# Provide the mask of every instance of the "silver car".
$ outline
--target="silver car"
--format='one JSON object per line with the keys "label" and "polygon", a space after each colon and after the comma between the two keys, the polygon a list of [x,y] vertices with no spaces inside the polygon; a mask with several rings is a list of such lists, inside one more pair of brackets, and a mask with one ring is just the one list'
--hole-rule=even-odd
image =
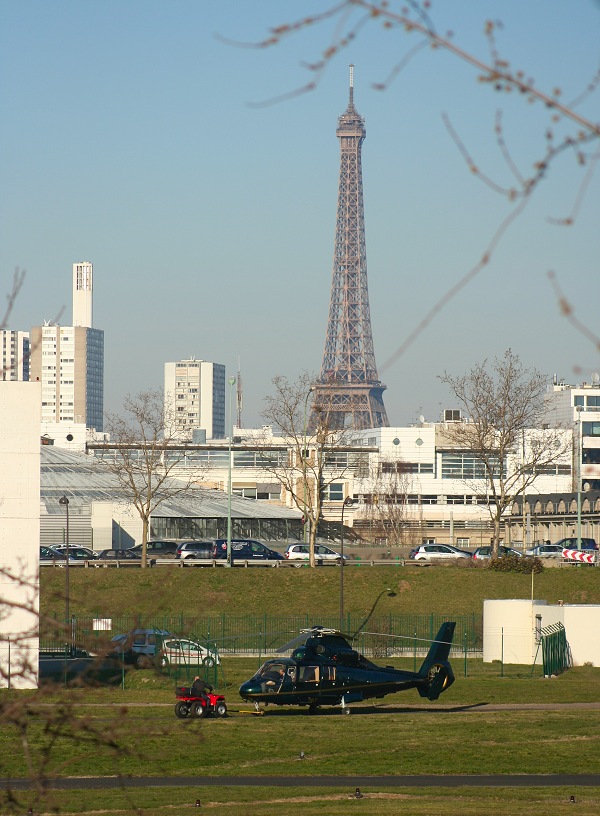
{"label": "silver car", "polygon": [[417,561],[425,561],[433,563],[437,561],[467,559],[471,557],[470,553],[458,549],[449,545],[435,544],[426,544],[418,547],[410,553],[410,557]]}
{"label": "silver car", "polygon": [[563,552],[563,547],[557,544],[543,543],[530,548],[525,551],[525,555],[540,558],[562,558]]}
{"label": "silver car", "polygon": [[[310,554],[308,544],[290,544],[284,554],[285,559],[294,562],[294,566],[300,567],[304,563],[308,562]],[[315,559],[317,564],[332,563],[340,563],[342,559],[341,554],[324,545],[315,544]],[[348,556],[343,556],[345,562]]]}

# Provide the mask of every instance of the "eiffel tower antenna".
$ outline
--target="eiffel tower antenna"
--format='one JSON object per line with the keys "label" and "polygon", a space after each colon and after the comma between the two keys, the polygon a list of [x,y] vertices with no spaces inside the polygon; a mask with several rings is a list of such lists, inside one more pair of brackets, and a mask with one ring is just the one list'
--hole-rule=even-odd
{"label": "eiffel tower antenna", "polygon": [[329,427],[357,429],[389,426],[382,396],[386,386],[379,381],[374,353],[368,294],[361,156],[362,144],[366,136],[365,122],[354,107],[354,66],[350,64],[349,100],[347,110],[339,117],[336,133],[340,143],[340,167],[332,281],[328,323],[321,372],[314,386],[314,393],[312,425],[315,411],[326,417]]}

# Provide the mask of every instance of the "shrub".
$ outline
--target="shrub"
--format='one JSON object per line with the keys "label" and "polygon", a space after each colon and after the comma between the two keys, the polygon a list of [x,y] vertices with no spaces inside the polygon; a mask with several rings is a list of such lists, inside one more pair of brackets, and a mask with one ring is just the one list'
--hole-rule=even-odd
{"label": "shrub", "polygon": [[533,573],[537,574],[542,572],[544,568],[543,564],[539,558],[520,557],[515,555],[508,555],[503,557],[490,559],[488,566],[489,569],[502,572],[515,572],[527,574]]}

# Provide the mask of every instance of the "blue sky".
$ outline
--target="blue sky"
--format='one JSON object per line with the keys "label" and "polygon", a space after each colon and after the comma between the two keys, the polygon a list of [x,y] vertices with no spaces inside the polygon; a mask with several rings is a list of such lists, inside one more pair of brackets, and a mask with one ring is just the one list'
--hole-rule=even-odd
{"label": "blue sky", "polygon": [[[594,330],[600,301],[600,179],[593,177],[575,225],[557,228],[547,219],[569,214],[583,176],[570,154],[562,157],[498,247],[486,269],[448,304],[399,360],[386,364],[434,302],[475,264],[512,206],[469,173],[442,120],[445,113],[481,169],[500,183],[512,183],[494,136],[495,110],[503,109],[506,141],[512,157],[525,174],[543,154],[548,112],[516,95],[499,94],[477,81],[476,72],[447,54],[425,49],[383,93],[373,88],[417,41],[401,32],[368,25],[347,50],[331,62],[315,91],[273,105],[252,105],[295,89],[311,78],[303,63],[314,62],[328,43],[334,22],[312,27],[270,49],[241,48],[223,41],[258,42],[272,26],[297,19],[327,4],[302,0],[130,0],[1,0],[0,15],[0,267],[6,290],[15,267],[27,270],[26,282],[10,320],[10,328],[27,329],[63,311],[62,324],[71,321],[71,266],[74,261],[92,260],[95,273],[94,323],[105,330],[105,408],[117,410],[125,394],[163,385],[163,362],[193,356],[225,364],[232,375],[240,357],[244,388],[244,425],[256,425],[273,376],[320,370],[330,290],[339,154],[335,122],[347,105],[348,63],[355,63],[355,102],[367,125],[363,162],[370,300],[375,350],[390,424],[407,424],[422,414],[431,421],[454,402],[436,375],[467,371],[474,362],[514,349],[527,365],[578,383],[600,367],[597,351],[561,315],[546,274],[554,269],[579,318]],[[439,31],[453,30],[455,42],[485,59],[489,49],[482,33],[485,19],[502,20],[499,51],[543,89],[561,88],[567,101],[586,87],[600,65],[600,2],[449,0],[432,5]],[[583,114],[600,121],[600,92],[580,105]]]}

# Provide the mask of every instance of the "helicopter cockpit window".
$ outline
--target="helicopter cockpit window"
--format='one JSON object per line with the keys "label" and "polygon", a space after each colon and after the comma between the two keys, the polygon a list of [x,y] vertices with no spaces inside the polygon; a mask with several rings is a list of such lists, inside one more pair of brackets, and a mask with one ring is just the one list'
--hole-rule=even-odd
{"label": "helicopter cockpit window", "polygon": [[258,677],[267,677],[271,679],[278,677],[284,678],[286,666],[284,664],[272,663],[267,663],[262,666],[258,673]]}
{"label": "helicopter cockpit window", "polygon": [[300,674],[299,680],[302,682],[315,683],[319,683],[319,666],[305,666],[299,668]]}

